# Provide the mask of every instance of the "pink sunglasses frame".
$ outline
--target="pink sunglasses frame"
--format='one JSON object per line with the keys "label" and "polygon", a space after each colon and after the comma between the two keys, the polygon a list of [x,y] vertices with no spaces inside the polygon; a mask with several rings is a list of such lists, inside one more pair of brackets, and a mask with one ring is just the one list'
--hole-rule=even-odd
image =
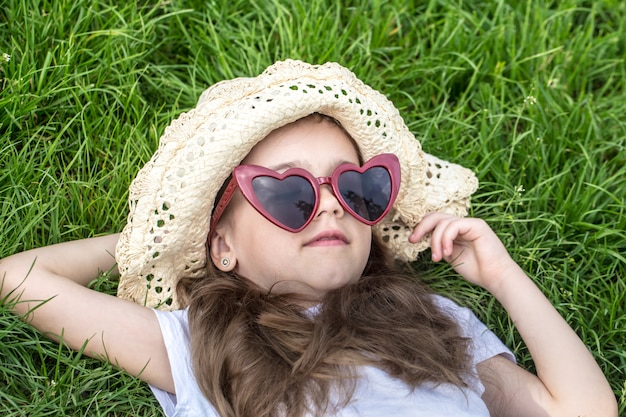
{"label": "pink sunglasses frame", "polygon": [[[301,168],[291,168],[282,173],[277,172],[265,167],[249,164],[240,165],[234,169],[232,177],[219,201],[215,207],[210,227],[210,236],[237,189],[240,189],[243,195],[250,205],[265,218],[277,226],[292,233],[296,233],[307,227],[313,219],[319,207],[321,186],[326,184],[330,186],[335,197],[344,210],[363,223],[371,226],[382,220],[392,207],[398,193],[400,185],[400,165],[397,156],[389,153],[384,153],[373,157],[361,167],[348,163],[337,166],[330,177],[316,177],[306,170]],[[252,187],[252,180],[260,176],[267,176],[281,181],[289,176],[298,176],[310,183],[314,192],[314,206],[311,215],[303,226],[294,229],[280,222],[270,215],[262,205],[256,196]],[[353,171],[362,174],[374,167],[382,167],[389,173],[391,190],[389,202],[382,215],[374,221],[370,221],[357,214],[343,199],[339,190],[338,182],[340,175],[348,171]]]}

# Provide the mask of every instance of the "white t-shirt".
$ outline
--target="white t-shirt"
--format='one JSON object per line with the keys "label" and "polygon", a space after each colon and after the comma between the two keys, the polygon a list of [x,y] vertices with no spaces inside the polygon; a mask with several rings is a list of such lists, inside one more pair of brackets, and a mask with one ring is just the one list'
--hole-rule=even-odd
{"label": "white t-shirt", "polygon": [[[349,405],[342,409],[336,416],[340,417],[421,416],[489,416],[489,412],[481,398],[484,388],[478,377],[468,381],[469,387],[464,389],[448,384],[432,385],[427,383],[412,391],[403,382],[375,367],[365,366],[359,370],[362,376],[357,384],[356,390]],[[176,395],[151,386],[152,390],[168,417],[219,417],[215,409],[202,394],[192,371],[190,356],[188,320],[186,310],[167,312],[155,310],[160,324],[172,370]],[[472,370],[476,373],[476,364],[497,355],[504,355],[511,360],[515,360],[509,349],[468,309],[459,306],[447,298],[436,296],[436,302],[442,310],[446,312],[460,324],[463,336],[471,339]]]}

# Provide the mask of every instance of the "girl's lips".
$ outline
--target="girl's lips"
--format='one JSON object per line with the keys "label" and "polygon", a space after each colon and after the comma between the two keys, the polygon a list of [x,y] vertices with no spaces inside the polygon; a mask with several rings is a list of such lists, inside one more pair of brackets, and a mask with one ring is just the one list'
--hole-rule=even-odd
{"label": "girl's lips", "polygon": [[348,239],[346,237],[342,232],[335,230],[328,230],[320,233],[307,242],[306,242],[304,246],[332,246],[345,245],[349,243]]}

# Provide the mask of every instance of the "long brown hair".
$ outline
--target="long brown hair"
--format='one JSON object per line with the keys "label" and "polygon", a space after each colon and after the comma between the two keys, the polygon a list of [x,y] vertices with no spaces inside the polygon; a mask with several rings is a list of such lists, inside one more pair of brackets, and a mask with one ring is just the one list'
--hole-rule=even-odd
{"label": "long brown hair", "polygon": [[329,292],[314,309],[306,309],[290,294],[274,294],[235,274],[221,272],[209,262],[206,279],[182,278],[177,288],[181,297],[188,306],[192,361],[195,376],[203,393],[223,417],[325,415],[348,403],[355,388],[357,365],[372,365],[403,381],[413,389],[425,382],[453,384],[460,387],[465,386],[464,377],[470,370],[467,348],[468,341],[461,336],[458,324],[438,309],[428,288],[417,278],[396,272],[378,239],[373,238],[370,259],[363,276],[358,282]]}

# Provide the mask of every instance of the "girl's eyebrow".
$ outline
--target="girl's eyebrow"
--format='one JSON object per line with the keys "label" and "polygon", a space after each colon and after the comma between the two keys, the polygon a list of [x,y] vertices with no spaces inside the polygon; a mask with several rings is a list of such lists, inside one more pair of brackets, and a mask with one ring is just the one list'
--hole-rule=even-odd
{"label": "girl's eyebrow", "polygon": [[304,167],[306,165],[303,161],[295,160],[296,161],[292,161],[280,163],[276,165],[271,165],[266,168],[268,168],[275,171],[280,171],[292,168],[300,167]]}
{"label": "girl's eyebrow", "polygon": [[[302,168],[310,171],[312,165],[306,161],[300,160],[295,160],[268,166],[266,167],[275,171],[284,171],[291,168]],[[333,170],[340,165],[345,164],[350,164],[355,165],[354,162],[341,159],[336,161],[330,165]]]}

